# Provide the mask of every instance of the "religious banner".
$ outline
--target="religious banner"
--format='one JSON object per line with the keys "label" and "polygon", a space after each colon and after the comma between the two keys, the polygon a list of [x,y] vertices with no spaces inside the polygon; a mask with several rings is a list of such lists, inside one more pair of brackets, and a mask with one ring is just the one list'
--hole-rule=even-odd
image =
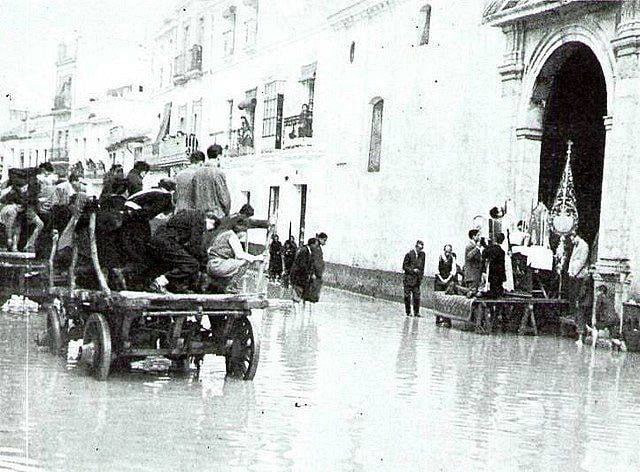
{"label": "religious banner", "polygon": [[576,204],[576,198],[571,167],[571,159],[572,143],[570,140],[568,144],[566,164],[558,190],[551,210],[551,226],[553,231],[561,235],[567,235],[577,228],[578,222],[578,212]]}

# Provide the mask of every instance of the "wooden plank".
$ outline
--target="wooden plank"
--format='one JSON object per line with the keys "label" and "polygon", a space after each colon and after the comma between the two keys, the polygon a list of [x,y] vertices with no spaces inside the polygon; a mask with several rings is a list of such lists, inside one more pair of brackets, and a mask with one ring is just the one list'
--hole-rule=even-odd
{"label": "wooden plank", "polygon": [[15,260],[21,260],[30,259],[35,260],[35,252],[18,252],[0,251],[0,259]]}
{"label": "wooden plank", "polygon": [[98,310],[108,309],[130,311],[178,310],[196,314],[201,311],[205,312],[209,311],[213,312],[235,310],[247,311],[253,309],[263,309],[269,306],[268,299],[252,295],[213,294],[209,295],[187,294],[160,294],[148,292],[135,292],[129,291],[106,293],[99,290],[77,289],[71,289],[64,287],[54,287],[49,290],[50,295],[77,303],[86,304],[88,308]]}

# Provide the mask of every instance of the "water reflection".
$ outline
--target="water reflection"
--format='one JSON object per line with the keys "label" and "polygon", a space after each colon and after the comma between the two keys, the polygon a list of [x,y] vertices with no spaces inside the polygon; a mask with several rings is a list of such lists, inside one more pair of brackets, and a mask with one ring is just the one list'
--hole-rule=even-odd
{"label": "water reflection", "polygon": [[224,359],[207,356],[199,373],[117,372],[106,382],[96,382],[77,367],[72,346],[67,362],[51,356],[32,342],[33,334],[45,325],[42,317],[13,314],[0,318],[0,467],[18,470],[89,470],[99,463],[102,470],[177,470],[187,468],[214,470],[395,470],[399,468],[441,470],[640,470],[637,433],[640,428],[640,355],[579,348],[567,339],[549,337],[487,336],[435,327],[431,318],[407,318],[399,305],[327,290],[313,313],[277,310],[263,314],[261,359],[255,382],[226,380]]}

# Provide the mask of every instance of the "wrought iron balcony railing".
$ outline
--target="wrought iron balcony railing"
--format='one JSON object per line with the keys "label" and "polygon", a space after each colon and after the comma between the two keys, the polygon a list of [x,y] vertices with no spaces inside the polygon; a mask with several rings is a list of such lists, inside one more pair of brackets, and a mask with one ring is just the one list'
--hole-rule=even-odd
{"label": "wrought iron balcony railing", "polygon": [[174,84],[179,84],[184,83],[190,79],[195,77],[199,77],[202,73],[202,45],[194,44],[190,50],[179,55],[174,58],[174,71],[173,78]]}
{"label": "wrought iron balcony railing", "polygon": [[306,104],[304,104],[299,114],[291,116],[285,118],[283,123],[284,127],[283,134],[283,148],[288,148],[311,145],[311,139],[313,136],[313,113]]}
{"label": "wrought iron balcony railing", "polygon": [[66,110],[70,108],[70,103],[69,97],[68,97],[64,95],[56,95],[54,98],[54,105],[53,109],[56,110]]}
{"label": "wrought iron balcony railing", "polygon": [[249,127],[243,127],[245,128],[234,129],[229,132],[229,136],[228,143],[226,147],[227,155],[231,157],[235,157],[254,153],[254,139],[253,128]]}
{"label": "wrought iron balcony railing", "polygon": [[194,151],[198,149],[198,140],[194,134],[189,134],[179,133],[174,136],[167,135],[162,140],[157,143],[157,155],[154,151],[153,157],[149,160],[149,164],[158,167],[170,167],[174,165],[180,165],[188,163],[190,154]]}

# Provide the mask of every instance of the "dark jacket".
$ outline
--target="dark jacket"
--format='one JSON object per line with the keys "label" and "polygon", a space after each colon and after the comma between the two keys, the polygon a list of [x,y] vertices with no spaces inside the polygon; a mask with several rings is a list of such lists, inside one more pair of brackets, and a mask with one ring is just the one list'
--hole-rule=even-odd
{"label": "dark jacket", "polygon": [[305,245],[300,247],[300,249],[296,255],[290,273],[290,280],[293,285],[306,288],[308,285],[313,269],[313,261],[311,249],[309,246]]}
{"label": "dark jacket", "polygon": [[424,274],[425,260],[425,253],[423,252],[418,253],[414,250],[411,250],[404,256],[403,265],[404,276],[403,281],[404,285],[413,286],[419,285]]}
{"label": "dark jacket", "polygon": [[206,260],[206,254],[203,248],[203,237],[205,230],[205,216],[204,212],[195,210],[185,210],[175,214],[168,219],[166,223],[158,228],[152,239],[152,246],[155,239],[166,239],[185,247],[193,256],[200,260]]}
{"label": "dark jacket", "polygon": [[473,242],[469,242],[465,249],[464,279],[465,283],[473,282],[477,285],[481,283],[482,275],[483,262],[481,250]]}
{"label": "dark jacket", "polygon": [[173,208],[172,193],[162,188],[151,188],[153,189],[144,190],[129,196],[125,205],[131,209],[140,212],[140,215],[148,219],[153,219],[161,213],[169,213]]}
{"label": "dark jacket", "polygon": [[489,265],[488,280],[490,284],[501,284],[506,280],[505,267],[505,252],[498,244],[490,244],[484,251],[481,258]]}
{"label": "dark jacket", "polygon": [[143,179],[140,174],[138,170],[132,169],[128,174],[126,178],[127,182],[127,187],[129,195],[132,195],[143,190]]}

